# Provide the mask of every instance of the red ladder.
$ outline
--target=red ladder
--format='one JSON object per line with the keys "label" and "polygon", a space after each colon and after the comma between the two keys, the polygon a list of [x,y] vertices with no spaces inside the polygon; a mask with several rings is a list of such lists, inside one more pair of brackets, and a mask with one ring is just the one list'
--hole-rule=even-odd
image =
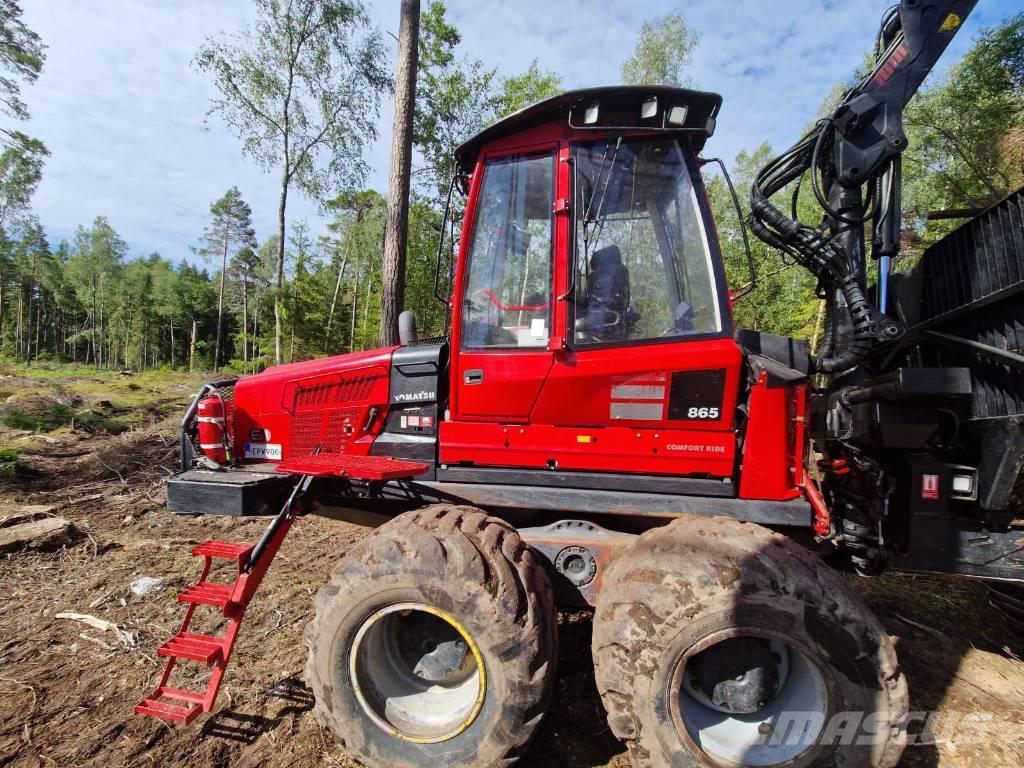
{"label": "red ladder", "polygon": [[[182,723],[187,725],[201,713],[212,710],[247,607],[256,591],[294,520],[292,509],[295,493],[280,514],[273,520],[261,540],[255,545],[216,541],[207,541],[193,548],[192,555],[206,559],[197,583],[189,587],[178,596],[178,601],[188,605],[178,633],[159,647],[156,653],[169,658],[156,690],[134,707],[135,714],[153,716]],[[199,692],[169,687],[167,683],[176,664],[180,659],[208,665],[212,669],[205,691]],[[207,605],[220,608],[227,621],[225,635],[215,636],[188,632],[197,605]],[[238,575],[234,582],[227,584],[207,580],[214,559],[235,560]]]}
{"label": "red ladder", "polygon": [[[384,457],[320,453],[299,457],[278,464],[277,471],[299,477],[298,481],[281,511],[273,520],[256,546],[210,540],[193,548],[192,555],[206,559],[198,582],[179,594],[178,601],[188,605],[178,633],[158,648],[158,654],[169,657],[158,686],[152,694],[135,706],[135,713],[189,724],[201,713],[212,709],[247,607],[299,511],[297,501],[305,495],[316,477],[333,476],[376,482],[410,478],[427,471],[429,465]],[[212,670],[204,692],[184,690],[167,686],[168,681],[178,659],[206,664]],[[197,605],[210,605],[221,609],[228,621],[224,636],[213,636],[188,632]],[[232,584],[207,581],[214,559],[236,560],[238,576]]]}

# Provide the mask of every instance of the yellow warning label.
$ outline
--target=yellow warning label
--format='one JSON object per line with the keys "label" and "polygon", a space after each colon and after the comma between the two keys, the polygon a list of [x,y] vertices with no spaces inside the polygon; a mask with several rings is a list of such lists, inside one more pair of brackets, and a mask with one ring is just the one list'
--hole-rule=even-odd
{"label": "yellow warning label", "polygon": [[940,27],[940,31],[945,32],[955,31],[962,23],[962,19],[955,13],[949,13],[943,22]]}

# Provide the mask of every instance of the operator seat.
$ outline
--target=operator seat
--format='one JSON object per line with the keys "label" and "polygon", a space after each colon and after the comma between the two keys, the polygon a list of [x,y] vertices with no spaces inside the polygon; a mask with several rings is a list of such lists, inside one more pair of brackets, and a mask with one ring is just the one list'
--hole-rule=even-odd
{"label": "operator seat", "polygon": [[576,331],[602,341],[622,340],[628,337],[631,324],[629,272],[623,263],[618,245],[610,245],[595,251],[591,259],[590,270],[587,280],[582,317],[577,322]]}

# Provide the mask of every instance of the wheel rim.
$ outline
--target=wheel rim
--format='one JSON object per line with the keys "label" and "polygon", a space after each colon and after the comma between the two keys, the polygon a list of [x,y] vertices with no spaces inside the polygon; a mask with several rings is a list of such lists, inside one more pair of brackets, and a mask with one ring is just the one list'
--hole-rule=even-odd
{"label": "wheel rim", "polygon": [[806,649],[787,638],[759,629],[730,629],[706,637],[683,653],[676,665],[670,689],[670,711],[680,736],[713,765],[771,767],[803,763],[817,752],[819,739],[831,710],[828,679]]}
{"label": "wheel rim", "polygon": [[453,738],[466,730],[480,713],[486,693],[486,674],[480,650],[465,628],[451,616],[427,604],[408,602],[384,607],[375,612],[362,623],[356,633],[349,656],[350,672],[356,697],[366,714],[380,727],[393,736],[415,743],[436,743]]}

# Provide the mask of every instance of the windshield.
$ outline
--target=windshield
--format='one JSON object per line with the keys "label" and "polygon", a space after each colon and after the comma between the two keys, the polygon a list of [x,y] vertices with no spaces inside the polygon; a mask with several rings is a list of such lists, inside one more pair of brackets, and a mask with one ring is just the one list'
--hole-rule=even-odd
{"label": "windshield", "polygon": [[721,332],[722,322],[707,238],[690,172],[677,140],[630,140],[614,139],[574,147],[575,213],[574,339],[576,345],[658,339]]}

